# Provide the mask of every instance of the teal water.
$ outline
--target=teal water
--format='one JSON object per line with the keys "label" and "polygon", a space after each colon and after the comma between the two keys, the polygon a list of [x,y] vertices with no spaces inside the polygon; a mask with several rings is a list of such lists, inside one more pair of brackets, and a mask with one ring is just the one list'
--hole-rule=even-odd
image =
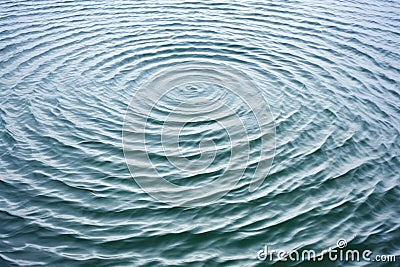
{"label": "teal water", "polygon": [[[5,1],[0,2],[0,266],[358,266],[398,266],[400,251],[400,66],[400,3],[396,1],[222,1]],[[136,91],[154,75],[188,62],[228,66],[248,76],[268,103],[275,125],[275,158],[260,187],[250,193],[248,172],[233,190],[209,204],[197,207],[171,206],[150,196],[133,179],[125,159],[122,134],[126,112]],[[160,166],[167,179],[177,184],[206,184],[222,173],[231,156],[226,130],[217,121],[187,123],[180,143],[188,158],[199,159],[201,145],[217,155],[205,170],[186,180],[156,152],[150,156]],[[347,240],[347,248],[372,251],[374,255],[396,255],[397,263],[327,261],[323,262],[281,261],[261,262],[256,253],[266,245],[273,249],[312,249],[319,251],[335,246],[339,239]],[[179,99],[205,95],[218,100],[220,87],[196,84],[187,87],[177,87],[177,93],[165,97],[162,107],[153,111],[155,120],[149,125],[158,126]],[[250,163],[235,159],[236,168],[251,171],[251,166],[258,161],[260,140],[255,137],[249,151]],[[245,116],[247,111],[238,98],[226,96],[226,103]],[[146,140],[157,149],[161,141],[159,132],[151,127]],[[147,102],[133,102],[138,109]],[[157,88],[147,88],[150,95]],[[213,139],[213,144],[201,142]]]}

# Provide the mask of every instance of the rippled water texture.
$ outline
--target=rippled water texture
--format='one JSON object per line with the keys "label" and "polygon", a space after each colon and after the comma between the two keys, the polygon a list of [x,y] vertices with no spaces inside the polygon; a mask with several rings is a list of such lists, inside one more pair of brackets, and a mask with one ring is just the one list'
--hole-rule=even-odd
{"label": "rippled water texture", "polygon": [[[256,253],[266,245],[274,249],[314,249],[318,251],[334,246],[339,238],[345,238],[352,249],[370,249],[375,254],[400,255],[400,161],[400,85],[400,2],[394,1],[232,1],[4,1],[0,6],[0,266],[19,265],[75,266],[223,266],[310,265],[306,262],[259,262]],[[239,95],[234,89],[228,94],[224,85],[198,80],[178,84],[150,114],[146,143],[151,152],[149,156],[165,179],[178,185],[204,185],[223,173],[232,156],[232,141],[227,136],[241,139],[228,115],[212,113],[222,121],[209,119],[205,108],[200,116],[173,117],[170,121],[166,115],[175,108],[190,115],[190,106],[180,105],[186,99],[194,107],[198,96],[220,101],[242,117],[251,140],[245,165],[239,156],[233,162],[235,169],[245,174],[230,192],[206,206],[194,207],[171,206],[155,199],[140,188],[131,175],[136,173],[132,163],[124,157],[123,134],[125,114],[139,114],[146,103],[132,100],[140,87],[142,99],[157,92],[158,88],[142,88],[152,77],[183,64],[200,64],[204,75],[208,66],[224,66],[248,77],[257,98],[268,102],[263,112],[270,111],[274,119],[276,152],[269,174],[256,191],[248,192],[254,165],[267,158],[259,148],[263,134],[254,122],[254,114],[241,102],[245,89]],[[197,173],[183,177],[160,154],[160,121],[182,122],[181,118],[193,118],[180,126],[182,137],[177,142],[185,158],[196,160],[213,158],[209,165],[190,165]],[[325,262],[325,266],[380,266],[369,262]],[[142,161],[134,156],[141,175],[148,175]],[[133,145],[130,149],[140,151],[140,146]]]}

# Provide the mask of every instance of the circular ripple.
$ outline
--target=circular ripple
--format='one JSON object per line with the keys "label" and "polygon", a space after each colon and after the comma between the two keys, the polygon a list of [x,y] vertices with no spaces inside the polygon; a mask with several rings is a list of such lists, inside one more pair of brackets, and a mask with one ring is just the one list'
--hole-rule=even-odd
{"label": "circular ripple", "polygon": [[[260,91],[250,79],[241,72],[225,65],[205,63],[183,63],[166,69],[150,78],[135,94],[130,104],[125,117],[123,133],[124,152],[129,169],[135,180],[143,189],[154,197],[169,204],[191,206],[210,204],[234,188],[240,179],[244,178],[245,170],[249,168],[252,162],[256,162],[249,186],[251,192],[258,188],[267,175],[272,162],[275,148],[275,129],[272,115]],[[180,137],[185,136],[182,132],[186,127],[195,140],[201,139],[197,153],[189,146],[190,159],[181,152]],[[217,169],[213,171],[213,161],[220,161],[221,150],[229,154],[226,166],[216,163]],[[186,180],[189,185],[177,185],[164,178],[172,173],[180,178],[176,180]],[[210,183],[195,187],[190,180],[198,176],[205,180],[212,178]],[[206,125],[213,121],[226,132],[220,137],[220,129],[213,127],[207,129]],[[259,155],[255,157],[250,150],[251,143],[259,143],[257,149]],[[225,138],[228,142],[228,148],[221,142]],[[160,134],[160,140],[153,137]],[[159,160],[163,158],[169,162]]]}
{"label": "circular ripple", "polygon": [[[86,265],[175,266],[226,264],[236,266],[256,266],[255,253],[266,243],[276,249],[309,248],[322,250],[333,246],[340,237],[348,240],[348,248],[358,246],[386,254],[398,254],[399,226],[398,216],[400,131],[399,48],[399,1],[258,1],[89,1],[5,0],[0,2],[0,205],[0,265],[80,265],[83,260]],[[249,97],[239,87],[187,78],[171,70],[186,63],[197,69],[214,68],[222,76],[242,77],[257,89],[262,103],[267,99],[276,125],[276,154],[267,181],[258,173],[257,164],[270,160],[268,150],[260,151],[263,127],[257,119],[262,112],[244,101]],[[186,200],[202,188],[224,197],[196,209],[166,208],[164,203],[154,200],[131,180],[135,167],[144,172],[141,179],[153,174],[169,186],[165,190],[157,183],[148,190],[174,205],[198,206],[215,197],[205,193]],[[169,84],[167,93],[161,94],[165,87],[146,90],[146,84],[167,72],[180,77]],[[131,104],[126,116],[138,124],[126,124],[127,136],[139,130],[138,139],[127,138],[127,168],[121,139],[125,110]],[[171,199],[170,189],[182,192]],[[239,171],[229,179],[227,174],[235,168]],[[248,189],[261,183],[258,189],[250,194]],[[135,92],[138,103],[130,101]],[[220,188],[212,186],[224,183],[228,185]]]}

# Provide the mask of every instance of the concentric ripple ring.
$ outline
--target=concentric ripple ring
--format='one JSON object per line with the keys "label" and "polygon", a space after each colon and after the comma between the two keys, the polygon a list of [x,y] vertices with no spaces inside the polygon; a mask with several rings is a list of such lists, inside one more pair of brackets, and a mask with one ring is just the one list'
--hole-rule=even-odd
{"label": "concentric ripple ring", "polygon": [[[259,140],[258,147],[259,151],[255,169],[252,173],[248,188],[251,192],[257,189],[266,177],[273,160],[275,148],[275,130],[273,118],[266,100],[259,89],[245,74],[226,65],[206,62],[186,62],[167,68],[153,76],[137,90],[126,112],[123,131],[123,145],[126,161],[132,176],[142,189],[155,198],[172,205],[194,206],[208,204],[220,198],[233,189],[240,179],[245,177],[245,170],[250,166],[250,142]],[[150,156],[156,153],[163,158],[181,174],[181,179],[187,179],[201,174],[216,158],[217,147],[213,140],[202,139],[200,145],[200,158],[195,160],[190,159],[181,153],[177,154],[180,149],[179,140],[180,134],[186,124],[194,121],[202,122],[197,128],[191,129],[200,133],[203,123],[214,121],[226,131],[230,146],[230,158],[223,171],[217,178],[201,186],[183,186],[174,184],[163,177],[162,164],[155,164]],[[150,143],[146,139],[146,135],[155,133],[160,135],[161,147]],[[187,93],[180,91],[179,95],[187,96],[181,99],[169,97],[182,86]],[[210,90],[218,91],[219,98],[210,97]],[[206,89],[198,90],[195,85],[202,85]],[[168,102],[176,103],[168,107]]]}

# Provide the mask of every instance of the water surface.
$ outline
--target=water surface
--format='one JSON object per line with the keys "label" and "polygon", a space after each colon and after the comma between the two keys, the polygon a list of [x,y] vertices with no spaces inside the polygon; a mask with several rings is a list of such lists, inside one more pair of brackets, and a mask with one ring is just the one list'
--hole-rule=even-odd
{"label": "water surface", "polygon": [[[398,1],[229,1],[208,1],[1,1],[0,9],[0,265],[95,266],[224,266],[308,265],[308,262],[270,263],[257,261],[257,252],[266,245],[274,249],[314,249],[318,251],[334,246],[339,238],[345,238],[352,249],[370,249],[375,254],[400,255],[400,161],[400,86],[400,5]],[[268,101],[276,125],[276,154],[268,177],[255,192],[250,193],[246,182],[212,204],[199,208],[171,207],[152,198],[135,183],[125,162],[122,143],[122,131],[125,112],[135,92],[151,75],[184,62],[204,62],[227,65],[247,74]],[[220,157],[214,163],[215,173],[201,176],[195,183],[212,179],[227,161],[225,132],[211,122],[201,128],[191,125],[206,135],[188,133],[181,143],[190,150],[199,147],[203,137],[215,138]],[[326,266],[380,266],[376,262],[325,262]],[[197,87],[210,95],[218,89]],[[184,182],[172,176],[176,183]]]}

